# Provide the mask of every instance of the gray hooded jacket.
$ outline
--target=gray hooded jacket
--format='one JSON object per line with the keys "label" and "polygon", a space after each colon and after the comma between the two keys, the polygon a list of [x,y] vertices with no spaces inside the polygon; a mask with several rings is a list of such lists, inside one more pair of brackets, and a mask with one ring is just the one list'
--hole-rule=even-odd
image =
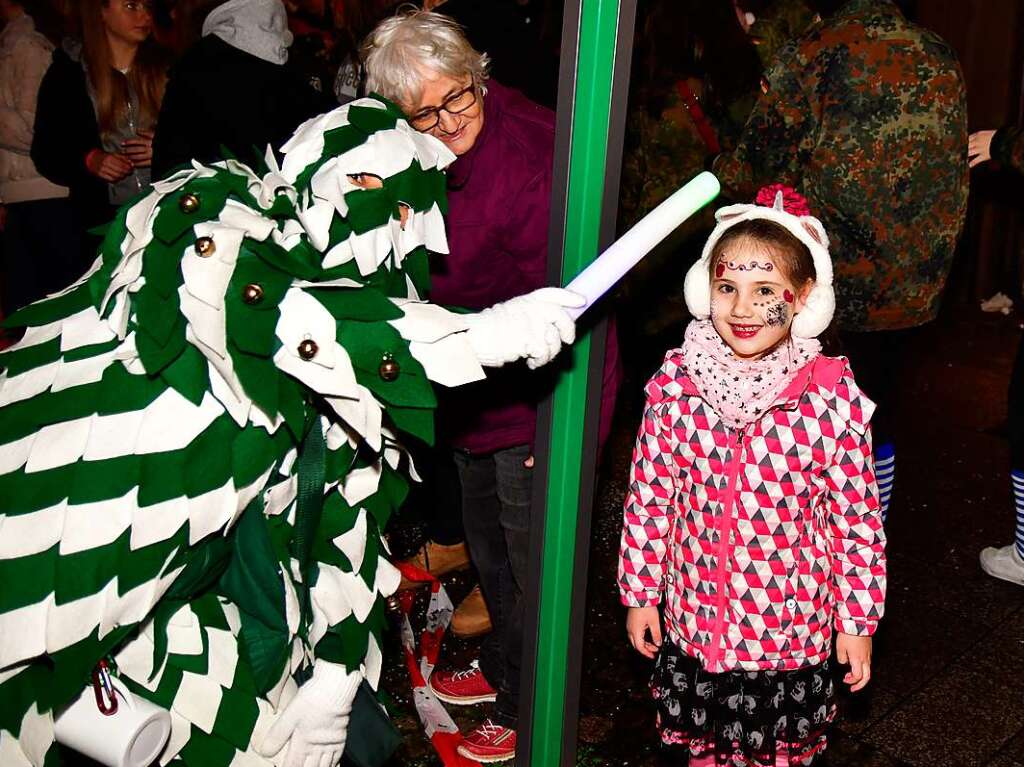
{"label": "gray hooded jacket", "polygon": [[202,36],[215,35],[231,46],[274,64],[284,65],[288,57],[288,47],[292,44],[293,37],[287,26],[287,14],[282,0],[230,0],[210,12],[203,23]]}

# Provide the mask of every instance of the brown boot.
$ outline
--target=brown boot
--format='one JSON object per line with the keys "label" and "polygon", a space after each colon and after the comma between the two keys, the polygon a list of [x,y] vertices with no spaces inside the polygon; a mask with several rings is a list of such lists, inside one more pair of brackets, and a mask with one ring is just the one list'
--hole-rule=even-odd
{"label": "brown boot", "polygon": [[451,634],[464,638],[478,636],[489,632],[492,628],[491,620],[479,584],[463,600],[455,611],[451,623]]}
{"label": "brown boot", "polygon": [[[468,552],[464,542],[451,545],[444,545],[428,540],[420,548],[414,556],[405,561],[418,568],[429,571],[434,577],[439,577],[452,571],[466,569],[470,562]],[[403,577],[399,586],[399,591],[423,585],[421,582],[409,581]]]}

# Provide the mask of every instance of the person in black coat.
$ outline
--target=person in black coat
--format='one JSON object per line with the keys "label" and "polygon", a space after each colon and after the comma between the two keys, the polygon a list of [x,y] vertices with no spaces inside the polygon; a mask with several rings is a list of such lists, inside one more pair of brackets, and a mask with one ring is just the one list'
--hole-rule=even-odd
{"label": "person in black coat", "polygon": [[153,19],[148,4],[140,2],[106,3],[102,0],[79,0],[75,8],[81,39],[66,38],[61,48],[54,51],[52,63],[43,78],[38,93],[31,158],[39,172],[53,183],[68,187],[81,238],[81,262],[75,267],[78,274],[94,260],[98,238],[87,233],[110,220],[118,207],[144,190],[149,185],[153,130],[166,82],[167,62],[165,54],[152,40]]}
{"label": "person in black coat", "polygon": [[73,206],[81,226],[86,229],[103,223],[109,219],[113,211],[108,199],[107,182],[90,171],[86,164],[86,157],[94,149],[102,145],[96,115],[88,93],[85,74],[76,51],[54,50],[53,60],[40,86],[31,158],[42,175],[53,182],[69,187]]}
{"label": "person in black coat", "polygon": [[288,30],[286,12],[281,0],[230,0],[214,3],[202,23],[202,36],[172,69],[154,139],[153,178],[160,178],[194,160],[208,164],[229,155],[256,169],[261,166],[268,144],[277,150],[303,121],[337,106],[331,98],[318,92],[285,65],[292,36]]}

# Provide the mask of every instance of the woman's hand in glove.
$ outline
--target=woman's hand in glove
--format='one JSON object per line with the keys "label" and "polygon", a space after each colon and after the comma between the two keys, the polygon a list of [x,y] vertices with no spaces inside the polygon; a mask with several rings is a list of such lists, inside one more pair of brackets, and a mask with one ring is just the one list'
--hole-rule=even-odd
{"label": "woman's hand in glove", "polygon": [[335,767],[340,761],[345,747],[349,717],[353,700],[363,678],[359,670],[349,673],[342,666],[324,661],[316,661],[312,676],[299,689],[295,697],[278,716],[257,749],[264,756],[271,757],[287,749],[278,763],[284,767]]}
{"label": "woman's hand in glove", "polygon": [[548,363],[558,354],[563,344],[571,344],[575,338],[575,322],[565,309],[583,307],[586,302],[584,298],[565,289],[550,287],[540,289],[495,305],[476,314],[464,317],[468,327],[468,339],[482,366],[498,367],[525,357],[528,368],[535,369]]}

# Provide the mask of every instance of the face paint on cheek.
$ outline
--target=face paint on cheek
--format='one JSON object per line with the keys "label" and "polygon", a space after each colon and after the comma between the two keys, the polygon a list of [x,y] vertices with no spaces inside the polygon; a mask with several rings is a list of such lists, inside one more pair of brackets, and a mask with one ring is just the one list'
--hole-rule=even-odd
{"label": "face paint on cheek", "polygon": [[795,299],[794,294],[787,289],[785,289],[783,295],[784,300],[788,303],[793,303]]}
{"label": "face paint on cheek", "polygon": [[[722,315],[723,311],[722,302],[716,294],[711,300],[710,307],[709,317],[713,320]],[[724,313],[728,312],[727,308]]]}
{"label": "face paint on cheek", "polygon": [[784,327],[787,323],[789,319],[789,306],[785,303],[779,302],[769,307],[766,312],[765,317],[765,321],[768,326],[775,327]]}

